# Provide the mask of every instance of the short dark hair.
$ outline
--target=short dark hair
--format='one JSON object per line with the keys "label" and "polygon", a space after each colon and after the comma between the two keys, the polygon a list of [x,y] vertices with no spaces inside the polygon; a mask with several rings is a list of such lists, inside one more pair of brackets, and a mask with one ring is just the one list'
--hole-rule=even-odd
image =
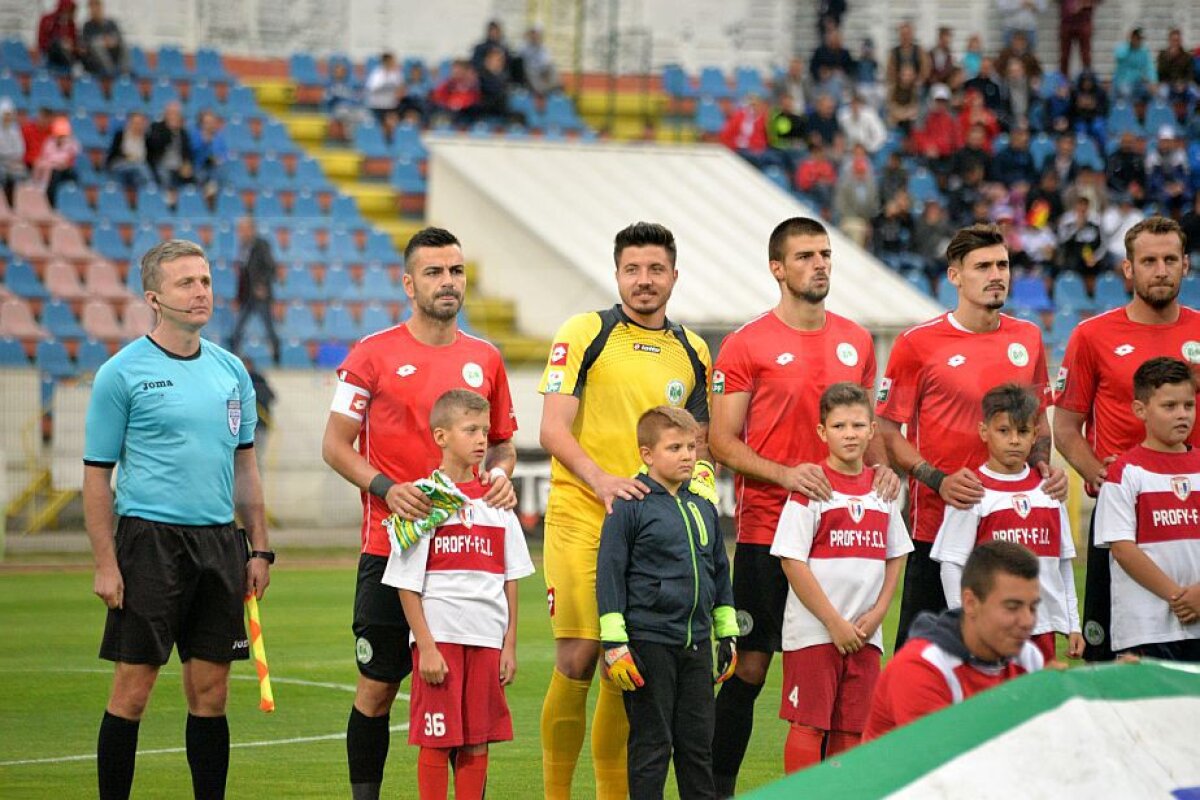
{"label": "short dark hair", "polygon": [[1146,361],[1136,370],[1133,380],[1134,399],[1146,403],[1157,389],[1165,385],[1188,384],[1195,385],[1195,380],[1190,366],[1182,360],[1169,357],[1156,357]]}
{"label": "short dark hair", "polygon": [[660,246],[666,249],[671,266],[675,266],[677,254],[676,242],[673,233],[666,227],[658,223],[639,221],[628,226],[617,233],[614,240],[614,262],[619,268],[621,255],[624,249],[631,247]]}
{"label": "short dark hair", "polygon": [[406,270],[411,269],[411,259],[416,250],[422,248],[439,248],[453,245],[461,247],[459,240],[451,233],[445,229],[431,226],[420,230],[410,238],[404,250],[405,266]]}
{"label": "short dark hair", "polygon": [[817,220],[805,217],[792,217],[778,224],[772,232],[769,239],[768,250],[769,260],[782,262],[786,256],[785,249],[787,239],[792,236],[811,236],[828,235],[828,231],[822,223]]}
{"label": "short dark hair", "polygon": [[1010,382],[995,387],[986,393],[982,401],[983,418],[986,423],[1000,413],[1006,413],[1011,423],[1017,425],[1032,423],[1036,417],[1040,408],[1039,400],[1026,388],[1016,383]]}
{"label": "short dark hair", "polygon": [[1000,540],[994,540],[979,545],[973,549],[964,566],[961,578],[961,587],[963,591],[969,590],[980,600],[984,600],[994,587],[996,574],[1002,573],[1028,580],[1037,580],[1039,576],[1039,558],[1027,548],[1017,543]]}
{"label": "short dark hair", "polygon": [[870,397],[865,389],[860,385],[850,382],[841,382],[830,385],[822,394],[819,403],[819,418],[822,425],[833,408],[860,405],[867,409],[869,417],[873,418],[873,409]]}
{"label": "short dark hair", "polygon": [[958,230],[949,243],[946,250],[946,260],[951,265],[960,264],[967,254],[975,250],[1005,243],[1004,236],[999,227],[993,224],[979,223]]}
{"label": "short dark hair", "polygon": [[141,258],[141,281],[144,289],[161,292],[162,276],[161,264],[173,262],[181,258],[195,256],[204,260],[207,264],[208,260],[204,250],[201,246],[189,240],[179,239],[170,239],[153,245]]}
{"label": "short dark hair", "polygon": [[1168,217],[1156,215],[1142,220],[1129,229],[1125,235],[1124,242],[1128,260],[1132,262],[1134,258],[1135,241],[1143,233],[1157,235],[1174,233],[1179,237],[1181,245],[1181,252],[1187,254],[1187,236],[1178,222]]}
{"label": "short dark hair", "polygon": [[636,431],[638,446],[652,448],[657,444],[664,430],[673,429],[691,432],[699,430],[699,425],[691,414],[685,409],[662,405],[652,408],[643,413],[638,421]]}
{"label": "short dark hair", "polygon": [[490,411],[490,402],[481,395],[468,389],[456,388],[447,391],[437,398],[430,412],[430,428],[446,428],[452,424],[457,416],[462,413],[479,412],[486,413]]}

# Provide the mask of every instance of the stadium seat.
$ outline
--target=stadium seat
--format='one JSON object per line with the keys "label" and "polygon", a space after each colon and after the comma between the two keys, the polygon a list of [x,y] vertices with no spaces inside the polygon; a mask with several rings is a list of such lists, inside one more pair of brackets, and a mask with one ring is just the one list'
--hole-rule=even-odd
{"label": "stadium seat", "polygon": [[397,127],[393,134],[392,153],[398,157],[405,157],[417,162],[423,161],[428,158],[428,152],[422,141],[420,128],[410,123],[404,123]]}
{"label": "stadium seat", "polygon": [[10,224],[8,235],[8,246],[15,255],[28,260],[43,261],[49,257],[50,252],[42,236],[40,229],[35,225],[23,220],[17,220]]}
{"label": "stadium seat", "polygon": [[337,301],[329,303],[326,307],[324,319],[321,328],[321,338],[342,341],[356,341],[359,337],[359,328],[353,319],[348,309],[343,303]]}
{"label": "stadium seat", "polygon": [[344,302],[348,300],[356,299],[361,296],[356,285],[353,281],[348,270],[340,266],[335,265],[327,270],[321,287],[323,298],[330,301],[339,301]]}
{"label": "stadium seat", "polygon": [[265,124],[260,142],[260,146],[264,152],[271,153],[278,155],[298,152],[296,145],[292,142],[285,126],[278,121],[272,120]]}
{"label": "stadium seat", "polygon": [[5,335],[0,341],[0,367],[28,367],[29,361],[21,344],[18,340]]}
{"label": "stadium seat", "polygon": [[1080,134],[1076,138],[1076,149],[1074,161],[1077,165],[1089,167],[1100,172],[1104,171],[1104,161],[1100,154],[1095,140],[1088,136]]}
{"label": "stadium seat", "polygon": [[[73,110],[77,112],[81,111],[89,114],[110,113],[111,109],[109,100],[105,97],[101,85],[89,76],[84,75],[74,81],[70,103]],[[73,120],[73,131],[85,147],[91,146],[83,142],[78,123],[78,114]]]}
{"label": "stadium seat", "polygon": [[137,45],[133,45],[129,47],[128,53],[130,60],[131,71],[136,78],[148,79],[156,77],[153,69],[151,69],[147,55],[143,48]]}
{"label": "stadium seat", "polygon": [[214,306],[210,322],[202,329],[202,335],[219,344],[228,340],[234,325],[234,318],[233,313],[228,306],[218,301]]}
{"label": "stadium seat", "polygon": [[153,222],[170,216],[171,212],[162,193],[156,185],[149,184],[139,189],[137,200],[137,214],[141,220]]}
{"label": "stadium seat", "polygon": [[327,256],[330,260],[345,263],[356,263],[362,260],[362,253],[358,248],[353,235],[347,229],[335,228],[331,233],[327,248]]}
{"label": "stadium seat", "polygon": [[331,188],[331,184],[316,160],[309,157],[303,157],[297,163],[293,181],[297,189],[315,192],[327,191]]}
{"label": "stadium seat", "polygon": [[181,100],[180,95],[174,84],[166,79],[161,79],[152,85],[149,98],[149,113],[152,118],[157,118],[161,115],[166,105],[172,102],[177,102]]}
{"label": "stadium seat", "polygon": [[[103,259],[96,259],[87,265],[85,273],[85,285],[89,295],[106,300],[117,301],[122,301],[127,299],[129,295],[128,287],[123,283],[115,266],[110,262]],[[140,270],[131,269],[134,273]]]}
{"label": "stadium seat", "polygon": [[79,229],[73,224],[64,221],[55,224],[51,229],[49,247],[54,256],[64,258],[71,261],[83,262],[94,258],[96,254],[88,248]]}
{"label": "stadium seat", "polygon": [[36,68],[27,45],[21,39],[6,39],[0,46],[0,63],[6,69],[19,74],[25,74],[32,73]]}
{"label": "stadium seat", "polygon": [[66,218],[79,223],[90,223],[96,220],[96,215],[92,208],[88,205],[85,193],[74,183],[66,183],[60,187],[57,199],[57,211]]}
{"label": "stadium seat", "polygon": [[1066,342],[1072,332],[1079,322],[1079,315],[1077,310],[1060,307],[1055,313],[1049,330],[1046,337],[1048,344],[1055,345]]}
{"label": "stadium seat", "polygon": [[188,240],[198,245],[203,246],[202,238],[199,232],[192,224],[190,219],[185,218],[176,224],[169,235],[172,238]]}
{"label": "stadium seat", "polygon": [[146,335],[153,329],[156,321],[156,314],[146,303],[138,301],[127,304],[122,319],[122,326],[123,338],[130,340]]}
{"label": "stadium seat", "polygon": [[1200,308],[1200,276],[1190,271],[1183,279],[1180,296],[1180,301],[1184,304],[1192,308]]}
{"label": "stadium seat", "polygon": [[233,268],[215,266],[211,269],[212,285],[214,298],[231,303],[235,299],[237,291],[237,277]]}
{"label": "stadium seat", "polygon": [[1107,117],[1106,128],[1111,139],[1118,140],[1124,133],[1129,132],[1139,136],[1144,135],[1142,128],[1137,119],[1134,110],[1126,101],[1117,101],[1112,104]]}
{"label": "stadium seat", "polygon": [[103,342],[93,338],[86,338],[80,343],[76,355],[76,363],[79,373],[95,373],[110,356],[108,348]]}
{"label": "stadium seat", "polygon": [[297,84],[303,86],[319,86],[324,84],[324,80],[320,73],[316,60],[312,55],[305,53],[295,53],[289,57],[289,77]]}
{"label": "stadium seat", "polygon": [[35,352],[35,367],[42,372],[54,378],[63,378],[73,376],[76,370],[64,344],[56,339],[48,339],[37,342]]}
{"label": "stadium seat", "polygon": [[420,173],[419,165],[413,160],[407,157],[397,157],[392,169],[390,181],[393,188],[404,194],[425,194],[427,187],[426,180]]}
{"label": "stadium seat", "polygon": [[367,158],[387,158],[390,154],[390,149],[385,139],[381,128],[373,123],[358,125],[353,132],[352,142],[354,149],[358,150]]}
{"label": "stadium seat", "polygon": [[313,369],[313,362],[306,343],[296,340],[287,340],[282,347],[279,366],[286,369]]}
{"label": "stadium seat", "polygon": [[294,340],[313,340],[318,338],[318,327],[310,305],[297,300],[288,305],[285,311],[280,333],[283,338]]}
{"label": "stadium seat", "polygon": [[314,232],[306,228],[293,228],[290,233],[288,246],[280,251],[280,257],[293,265],[317,262],[321,261],[323,257],[322,252],[318,246]]}
{"label": "stadium seat", "polygon": [[128,261],[130,257],[130,247],[124,243],[118,230],[107,220],[103,220],[94,227],[92,233],[92,249],[99,255],[105,258],[120,261]]}
{"label": "stadium seat", "polygon": [[725,75],[718,67],[703,67],[699,75],[698,95],[716,99],[727,99],[733,96],[733,92],[729,88]]}
{"label": "stadium seat", "polygon": [[134,262],[139,263],[147,251],[160,242],[161,238],[159,235],[158,230],[151,225],[147,224],[139,228],[134,235],[131,251],[131,257]]}
{"label": "stadium seat", "polygon": [[383,231],[373,229],[369,231],[364,256],[369,261],[376,261],[387,264],[398,263],[400,259],[391,236]]}
{"label": "stadium seat", "polygon": [[118,319],[114,306],[107,302],[100,300],[93,300],[84,304],[81,313],[81,323],[88,337],[102,341],[116,341],[124,338],[124,331]]}
{"label": "stadium seat", "polygon": [[556,92],[547,98],[542,123],[543,127],[557,126],[567,131],[574,131],[584,126],[576,113],[572,100],[564,94]]}
{"label": "stadium seat", "polygon": [[329,341],[319,343],[314,365],[319,369],[333,369],[339,366],[344,361],[350,350],[349,344],[343,342]]}
{"label": "stadium seat", "polygon": [[241,192],[227,186],[217,195],[216,206],[216,217],[227,220],[240,218],[246,214],[246,207]]}
{"label": "stadium seat", "polygon": [[259,164],[256,181],[261,188],[277,191],[286,190],[292,188],[292,179],[287,173],[283,163],[273,158],[264,158]]}
{"label": "stadium seat", "polygon": [[948,309],[952,309],[956,307],[958,303],[958,295],[957,288],[946,278],[942,277],[938,283],[936,295],[936,299],[942,306]]}
{"label": "stadium seat", "polygon": [[319,200],[312,190],[305,189],[298,192],[294,198],[290,216],[296,221],[302,221],[310,227],[316,226],[318,222],[322,225],[328,224],[324,214],[321,209]]}
{"label": "stadium seat", "polygon": [[138,216],[129,206],[125,191],[114,183],[108,183],[101,190],[97,198],[96,205],[97,214],[115,224],[134,224],[141,221]]}
{"label": "stadium seat", "polygon": [[336,225],[358,228],[365,227],[365,221],[354,198],[346,194],[338,193],[334,198],[330,210],[330,215]]}
{"label": "stadium seat", "polygon": [[323,295],[311,272],[307,267],[295,266],[287,270],[285,282],[277,286],[276,294],[279,300],[288,301],[295,301],[312,302],[322,299]]}
{"label": "stadium seat", "polygon": [[368,301],[393,302],[408,302],[401,284],[392,280],[389,270],[377,263],[371,263],[364,272],[361,290],[364,299]]}
{"label": "stadium seat", "polygon": [[906,281],[912,286],[923,294],[928,296],[930,293],[930,286],[928,277],[922,272],[918,270],[906,270],[903,274]]}
{"label": "stadium seat", "polygon": [[259,151],[259,146],[249,125],[241,120],[232,120],[227,122],[222,131],[225,137],[227,145],[232,153],[251,153]]}
{"label": "stadium seat", "polygon": [[194,223],[198,221],[206,221],[212,216],[205,199],[198,189],[192,185],[186,185],[178,193],[175,213],[177,217],[188,220]]}
{"label": "stadium seat", "polygon": [[1105,311],[1125,305],[1129,299],[1125,286],[1124,279],[1115,272],[1107,271],[1100,275],[1095,283],[1094,294],[1095,304],[1099,311]]}
{"label": "stadium seat", "polygon": [[50,224],[57,220],[58,216],[50,205],[44,190],[30,182],[17,185],[14,194],[13,213],[22,219],[37,224]]}
{"label": "stadium seat", "polygon": [[155,68],[155,73],[163,77],[173,80],[190,80],[192,76],[191,71],[187,69],[182,51],[175,47],[169,46],[163,46],[158,50]]}
{"label": "stadium seat", "polygon": [[44,73],[34,77],[30,84],[29,99],[29,106],[34,109],[41,108],[48,108],[56,112],[65,112],[70,108],[67,98],[63,95],[56,78]]}
{"label": "stadium seat", "polygon": [[1041,170],[1043,165],[1047,158],[1053,157],[1055,150],[1055,146],[1053,141],[1046,133],[1039,133],[1030,141],[1030,153],[1036,169]]}
{"label": "stadium seat", "polygon": [[757,69],[746,67],[740,67],[735,70],[735,96],[743,99],[750,95],[754,95],[766,99],[768,92],[761,74]]}
{"label": "stadium seat", "polygon": [[216,50],[209,48],[199,48],[195,54],[195,71],[197,78],[205,79],[212,82],[227,82],[230,78],[229,74],[225,69],[220,55]]}
{"label": "stadium seat", "polygon": [[71,121],[73,134],[84,150],[97,150],[106,151],[109,144],[109,137],[100,133],[92,117],[91,112],[80,111],[73,116]]}
{"label": "stadium seat", "polygon": [[41,322],[54,339],[79,339],[84,338],[85,334],[69,305],[64,301],[56,299],[43,304]]}
{"label": "stadium seat", "polygon": [[285,211],[281,199],[272,190],[265,190],[255,196],[254,216],[259,220],[284,217]]}
{"label": "stadium seat", "polygon": [[31,340],[47,338],[49,333],[38,323],[28,302],[23,297],[10,297],[0,302],[0,336],[9,337],[21,340]]}
{"label": "stadium seat", "polygon": [[256,364],[268,365],[272,365],[274,361],[272,353],[268,345],[264,339],[259,337],[251,337],[243,339],[238,354],[252,361]]}
{"label": "stadium seat", "polygon": [[28,108],[28,98],[23,87],[14,75],[5,72],[0,75],[0,96],[7,97],[13,102],[15,109],[20,110],[24,110]]}
{"label": "stadium seat", "polygon": [[231,87],[226,99],[226,104],[222,110],[223,114],[228,116],[236,114],[246,118],[263,116],[262,111],[258,104],[253,91],[250,87],[242,85],[236,85]]}
{"label": "stadium seat", "polygon": [[725,115],[718,103],[710,97],[702,97],[696,107],[694,123],[700,133],[714,136],[720,133],[725,123]]}
{"label": "stadium seat", "polygon": [[1177,129],[1179,125],[1171,106],[1161,100],[1156,100],[1147,107],[1145,129],[1148,135],[1156,138],[1163,127],[1169,127]]}
{"label": "stadium seat", "polygon": [[662,67],[661,79],[663,89],[672,97],[676,99],[690,98],[695,96],[688,77],[679,64],[669,64]]}
{"label": "stadium seat", "polygon": [[1047,291],[1045,281],[1038,275],[1027,275],[1016,279],[1012,283],[1009,301],[1014,310],[1026,310],[1036,312],[1040,312],[1053,310],[1054,304]]}
{"label": "stadium seat", "polygon": [[907,188],[912,201],[915,206],[920,206],[929,201],[941,197],[935,178],[929,170],[923,167],[918,167],[908,178]]}
{"label": "stadium seat", "polygon": [[220,105],[215,89],[207,80],[202,80],[191,85],[185,107],[186,112],[189,117],[196,117],[201,111],[218,109]]}
{"label": "stadium seat", "polygon": [[73,264],[63,260],[56,259],[48,262],[44,275],[46,288],[52,297],[65,300],[74,301],[82,300],[87,295],[87,291],[80,279],[77,267]]}
{"label": "stadium seat", "polygon": [[49,299],[50,295],[30,264],[21,260],[13,260],[7,264],[4,274],[4,286],[13,294],[26,299],[45,300]]}
{"label": "stadium seat", "polygon": [[365,335],[392,327],[395,322],[386,306],[378,302],[372,302],[364,307],[360,324],[361,332]]}
{"label": "stadium seat", "polygon": [[1088,295],[1083,280],[1076,272],[1063,272],[1058,275],[1054,284],[1054,304],[1060,310],[1065,309],[1075,312],[1091,310],[1095,307],[1092,300]]}

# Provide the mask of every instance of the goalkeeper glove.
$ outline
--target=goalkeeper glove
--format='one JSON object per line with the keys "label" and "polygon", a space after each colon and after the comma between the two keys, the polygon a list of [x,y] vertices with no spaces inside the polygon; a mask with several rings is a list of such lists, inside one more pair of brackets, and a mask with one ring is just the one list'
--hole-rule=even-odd
{"label": "goalkeeper glove", "polygon": [[691,479],[688,486],[689,491],[717,506],[719,499],[715,482],[715,468],[712,463],[702,460],[698,460],[694,467]]}
{"label": "goalkeeper glove", "polygon": [[737,662],[737,657],[735,637],[725,637],[718,640],[716,659],[716,669],[717,675],[715,682],[719,684],[724,682],[733,676]]}
{"label": "goalkeeper glove", "polygon": [[621,644],[605,649],[604,656],[607,676],[623,691],[634,691],[645,684],[634,657],[627,645]]}

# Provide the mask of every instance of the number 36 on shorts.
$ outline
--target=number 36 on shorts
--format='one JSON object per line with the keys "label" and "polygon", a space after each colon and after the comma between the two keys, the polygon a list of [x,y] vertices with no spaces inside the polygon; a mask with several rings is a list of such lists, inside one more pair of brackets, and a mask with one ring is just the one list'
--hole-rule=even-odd
{"label": "number 36 on shorts", "polygon": [[425,712],[424,717],[424,736],[442,737],[446,734],[445,715],[442,713]]}

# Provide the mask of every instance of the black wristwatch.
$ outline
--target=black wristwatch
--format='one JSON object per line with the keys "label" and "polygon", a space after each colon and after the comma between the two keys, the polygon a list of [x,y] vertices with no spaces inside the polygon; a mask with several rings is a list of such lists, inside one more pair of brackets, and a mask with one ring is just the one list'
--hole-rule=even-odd
{"label": "black wristwatch", "polygon": [[276,555],[274,551],[266,550],[252,550],[249,555],[249,559],[260,558],[266,561],[269,565],[273,565],[275,563]]}

